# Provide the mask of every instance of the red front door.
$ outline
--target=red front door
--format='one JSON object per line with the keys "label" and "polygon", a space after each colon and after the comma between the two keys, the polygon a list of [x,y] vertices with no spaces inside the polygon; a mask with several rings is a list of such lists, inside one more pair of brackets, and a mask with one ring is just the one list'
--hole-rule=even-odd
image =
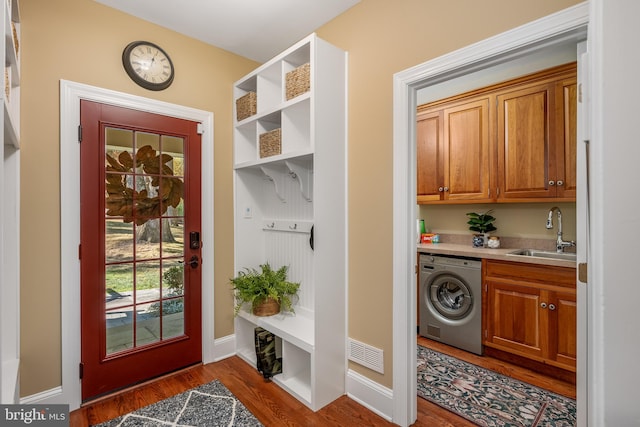
{"label": "red front door", "polygon": [[201,361],[201,325],[200,210],[201,139],[195,122],[81,100],[81,245],[82,399],[86,400]]}

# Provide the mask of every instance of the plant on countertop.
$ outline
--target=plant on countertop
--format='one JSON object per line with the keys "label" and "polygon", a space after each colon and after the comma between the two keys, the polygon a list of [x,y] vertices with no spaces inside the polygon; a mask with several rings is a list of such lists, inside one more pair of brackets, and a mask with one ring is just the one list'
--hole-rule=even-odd
{"label": "plant on countertop", "polygon": [[470,220],[467,222],[470,230],[475,232],[485,234],[497,230],[497,229],[492,223],[497,219],[491,215],[492,209],[484,213],[480,213],[470,212],[466,214]]}
{"label": "plant on countertop", "polygon": [[297,295],[300,284],[287,281],[288,266],[283,266],[275,271],[271,267],[268,263],[260,265],[260,271],[254,268],[246,268],[238,274],[238,276],[230,280],[231,285],[235,292],[235,296],[236,304],[234,310],[236,316],[244,303],[250,303],[252,307],[252,311],[256,314],[256,308],[270,299],[277,301],[283,311],[287,311],[294,312],[292,298]]}

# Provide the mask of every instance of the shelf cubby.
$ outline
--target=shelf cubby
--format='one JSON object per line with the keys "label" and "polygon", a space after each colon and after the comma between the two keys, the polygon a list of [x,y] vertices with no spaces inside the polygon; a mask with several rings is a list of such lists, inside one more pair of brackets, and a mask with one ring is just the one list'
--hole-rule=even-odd
{"label": "shelf cubby", "polygon": [[259,95],[257,98],[257,112],[259,114],[265,111],[271,111],[281,105],[282,101],[282,89],[281,66],[279,63],[274,63],[267,66],[266,68],[256,75],[257,81],[257,94]]}
{"label": "shelf cubby", "polygon": [[[313,410],[317,410],[344,394],[346,377],[346,189],[346,53],[312,34],[235,83],[233,96],[237,99],[252,91],[256,91],[257,113],[235,122],[234,136],[235,210],[235,271],[256,267],[268,261],[272,267],[288,266],[288,280],[301,283],[293,312],[264,317],[255,317],[246,306],[241,309],[235,321],[236,351],[243,360],[255,365],[254,328],[259,326],[277,335],[282,347],[283,371],[272,380]],[[286,95],[286,74],[307,63],[309,68],[310,89],[287,100]],[[260,157],[260,134],[280,128],[280,154]],[[311,246],[311,230],[315,237]]]}
{"label": "shelf cubby", "polygon": [[20,220],[20,87],[21,78],[20,61],[21,54],[20,49],[16,49],[16,42],[20,43],[20,17],[18,0],[4,0],[1,10],[0,24],[4,27],[5,42],[3,46],[4,64],[2,100],[3,111],[0,123],[3,128],[0,132],[5,140],[0,147],[0,183],[0,255],[0,404],[18,404],[20,400],[20,370],[24,369],[20,360]]}

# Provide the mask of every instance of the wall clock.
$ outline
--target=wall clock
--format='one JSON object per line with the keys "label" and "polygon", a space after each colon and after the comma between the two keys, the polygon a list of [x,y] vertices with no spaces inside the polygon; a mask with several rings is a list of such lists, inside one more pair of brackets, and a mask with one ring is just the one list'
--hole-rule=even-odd
{"label": "wall clock", "polygon": [[168,54],[161,48],[153,43],[145,41],[134,41],[126,46],[123,51],[122,58],[124,69],[132,80],[143,88],[156,91],[163,90],[170,86],[174,78],[174,66]]}

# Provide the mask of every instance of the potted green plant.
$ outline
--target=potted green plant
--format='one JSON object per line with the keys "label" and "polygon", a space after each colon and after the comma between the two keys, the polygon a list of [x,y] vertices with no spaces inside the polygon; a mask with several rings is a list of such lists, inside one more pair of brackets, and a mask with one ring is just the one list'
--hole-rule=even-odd
{"label": "potted green plant", "polygon": [[477,233],[473,237],[472,243],[474,247],[484,247],[489,233],[498,229],[492,223],[497,219],[491,215],[492,211],[491,209],[483,213],[470,212],[466,214],[469,219],[467,223],[469,225],[469,229]]}
{"label": "potted green plant", "polygon": [[253,314],[260,316],[267,316],[279,313],[281,310],[285,311],[294,312],[292,299],[296,296],[301,284],[287,281],[288,266],[283,266],[277,270],[273,270],[268,262],[259,266],[260,270],[253,268],[246,268],[238,274],[238,276],[230,280],[232,287],[235,292],[235,299],[236,303],[234,311],[236,316],[244,304],[247,303],[251,304]]}

